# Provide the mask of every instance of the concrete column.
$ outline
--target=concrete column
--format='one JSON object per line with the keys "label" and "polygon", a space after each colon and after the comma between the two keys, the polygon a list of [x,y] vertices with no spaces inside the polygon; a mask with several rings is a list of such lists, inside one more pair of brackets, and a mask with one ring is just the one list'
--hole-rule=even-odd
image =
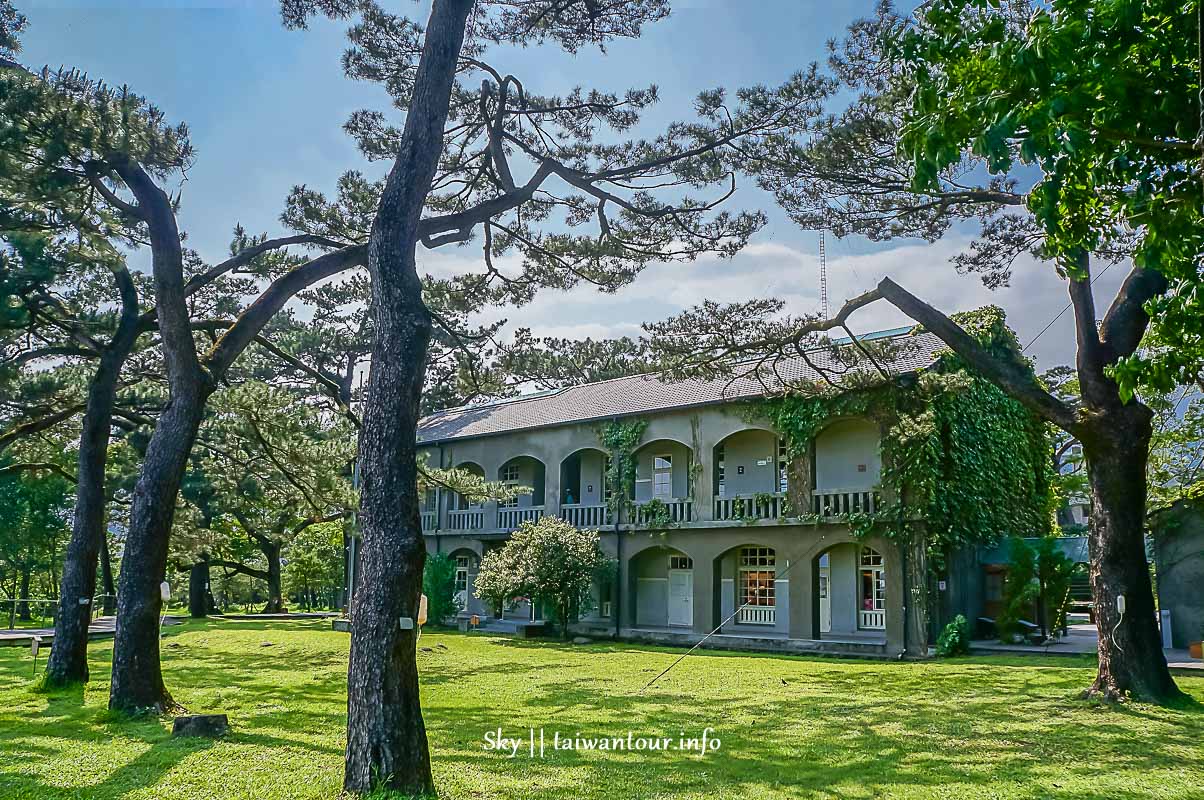
{"label": "concrete column", "polygon": [[880,540],[870,545],[884,555],[884,574],[886,585],[886,628],[887,650],[890,655],[896,655],[904,651],[906,602],[905,593],[906,589],[902,564],[902,554],[900,548],[892,542]]}
{"label": "concrete column", "polygon": [[719,573],[719,563],[710,553],[706,553],[704,558],[694,557],[693,582],[693,622],[692,629],[695,634],[705,635],[711,632],[718,624],[719,594],[721,583]]}
{"label": "concrete column", "polygon": [[789,623],[788,636],[793,639],[820,639],[819,624],[819,608],[818,604],[819,580],[818,557],[806,557],[802,551],[794,551],[790,556],[790,571],[788,577],[790,589],[788,598],[789,610]]}

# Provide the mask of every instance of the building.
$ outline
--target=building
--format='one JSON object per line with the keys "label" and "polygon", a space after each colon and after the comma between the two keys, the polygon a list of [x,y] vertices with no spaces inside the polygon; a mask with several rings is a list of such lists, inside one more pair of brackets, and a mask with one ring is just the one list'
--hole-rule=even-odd
{"label": "building", "polygon": [[1204,581],[1204,484],[1195,490],[1188,490],[1183,497],[1169,506],[1156,510],[1150,517],[1151,538],[1153,543],[1159,611],[1169,615],[1171,647],[1185,648],[1204,639],[1204,592],[1200,588]]}
{"label": "building", "polygon": [[[758,379],[666,382],[654,376],[634,376],[442,411],[419,423],[419,447],[433,465],[468,470],[489,479],[529,487],[532,491],[508,502],[475,503],[449,492],[429,491],[420,514],[429,552],[449,553],[458,563],[456,586],[468,614],[529,620],[538,612],[522,600],[505,609],[491,609],[473,595],[473,583],[482,555],[503,543],[522,522],[555,515],[579,527],[599,529],[604,549],[618,561],[615,584],[597,587],[593,607],[580,611],[579,630],[646,641],[692,644],[719,627],[709,644],[737,648],[843,652],[896,656],[908,649],[908,616],[921,606],[904,602],[930,589],[905,585],[907,553],[886,536],[855,534],[848,516],[873,512],[883,504],[881,422],[853,415],[827,420],[801,455],[790,459],[784,439],[755,409],[767,391]],[[634,456],[637,468],[632,504],[612,504],[606,478],[608,455],[598,435],[601,425],[636,419],[646,424]],[[889,373],[901,382],[935,363],[946,348],[934,335],[898,328],[864,338],[890,341]],[[791,382],[821,378],[811,367],[845,369],[830,348],[778,366]],[[964,594],[981,603],[981,569],[959,578]],[[941,597],[933,627],[960,608]],[[921,627],[928,621],[918,616],[909,623]]]}

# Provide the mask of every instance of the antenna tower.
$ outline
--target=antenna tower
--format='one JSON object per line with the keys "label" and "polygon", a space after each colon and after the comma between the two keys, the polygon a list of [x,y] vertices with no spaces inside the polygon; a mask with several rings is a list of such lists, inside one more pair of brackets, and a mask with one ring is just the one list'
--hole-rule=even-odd
{"label": "antenna tower", "polygon": [[825,233],[821,229],[819,243],[820,283],[820,294],[822,314],[825,319],[829,318],[830,313],[829,311],[828,288],[826,258]]}

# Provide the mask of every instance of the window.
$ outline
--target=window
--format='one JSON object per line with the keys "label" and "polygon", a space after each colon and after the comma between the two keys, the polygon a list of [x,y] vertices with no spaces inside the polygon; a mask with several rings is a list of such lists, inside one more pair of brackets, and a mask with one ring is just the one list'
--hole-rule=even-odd
{"label": "window", "polygon": [[885,611],[885,576],[882,555],[870,548],[864,548],[861,553],[860,588],[860,609],[864,612]]}
{"label": "window", "polygon": [[423,498],[423,505],[422,510],[426,512],[434,512],[437,508],[437,492],[434,488],[425,490]]}
{"label": "window", "polygon": [[[518,486],[520,472],[518,464],[512,463],[502,467],[499,472],[499,481],[503,484],[510,486]],[[518,495],[508,500],[499,501],[499,508],[512,508],[518,506]]]}
{"label": "window", "polygon": [[673,496],[672,475],[672,456],[668,454],[653,456],[653,496],[662,499],[669,499]]}
{"label": "window", "polygon": [[456,567],[454,589],[457,593],[467,591],[468,576],[468,572],[474,562],[472,556],[456,556]]}
{"label": "window", "polygon": [[788,466],[789,464],[787,442],[784,438],[777,439],[776,458],[779,481],[778,492],[784,494],[788,491]]}
{"label": "window", "polygon": [[693,568],[692,559],[686,556],[678,555],[671,555],[669,558],[669,570],[688,570]]}
{"label": "window", "polygon": [[776,557],[773,549],[764,547],[751,547],[741,549],[739,574],[740,602],[742,606],[765,607],[776,607]]}

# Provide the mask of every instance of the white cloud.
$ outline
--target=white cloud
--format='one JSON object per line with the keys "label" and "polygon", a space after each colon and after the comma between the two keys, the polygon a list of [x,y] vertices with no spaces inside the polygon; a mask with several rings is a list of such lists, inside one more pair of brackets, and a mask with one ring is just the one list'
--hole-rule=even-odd
{"label": "white cloud", "polygon": [[[819,310],[819,256],[778,242],[753,243],[732,260],[705,258],[689,264],[652,264],[633,284],[610,296],[583,285],[567,292],[541,292],[533,303],[520,309],[495,309],[481,316],[486,319],[508,318],[511,327],[529,326],[536,335],[578,338],[638,335],[640,323],[664,318],[705,300],[734,301],[766,296],[781,298],[792,313],[812,313]],[[935,243],[912,243],[870,253],[829,256],[829,306],[834,310],[845,300],[870,288],[887,275],[925,301],[948,313],[994,304],[1002,307],[1023,343],[1029,343],[1068,303],[1065,283],[1050,265],[1025,256],[1017,261],[1011,286],[993,292],[984,287],[977,276],[958,274],[948,259],[967,245],[965,238],[949,237]],[[1029,350],[1041,369],[1074,362],[1073,313],[1066,312]],[[887,303],[878,302],[857,312],[852,318],[854,330],[861,333],[906,325],[911,321]],[[428,254],[423,259],[423,268],[433,272],[476,268],[473,249]],[[1102,316],[1128,269],[1121,263],[1097,279],[1095,286],[1099,312]]]}

